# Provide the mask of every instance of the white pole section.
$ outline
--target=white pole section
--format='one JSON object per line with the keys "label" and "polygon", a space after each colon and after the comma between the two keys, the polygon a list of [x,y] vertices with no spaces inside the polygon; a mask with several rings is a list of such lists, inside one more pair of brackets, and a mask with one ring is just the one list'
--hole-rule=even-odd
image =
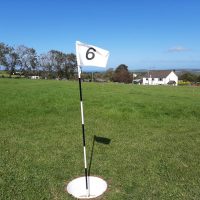
{"label": "white pole section", "polygon": [[88,171],[87,166],[86,151],[86,145],[85,136],[84,121],[83,103],[82,92],[81,77],[81,69],[79,65],[78,67],[78,74],[79,84],[80,98],[80,102],[81,114],[82,126],[82,130],[83,146],[84,159],[85,175],[86,187],[87,195],[89,195],[88,188]]}

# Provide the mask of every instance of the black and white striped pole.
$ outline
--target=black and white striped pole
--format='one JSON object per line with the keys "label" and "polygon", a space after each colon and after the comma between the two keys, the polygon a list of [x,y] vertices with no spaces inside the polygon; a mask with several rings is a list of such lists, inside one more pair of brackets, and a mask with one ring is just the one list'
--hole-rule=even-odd
{"label": "black and white striped pole", "polygon": [[87,195],[89,195],[88,186],[88,174],[87,163],[86,148],[85,132],[84,123],[84,119],[83,104],[82,92],[81,75],[81,69],[79,65],[78,68],[78,75],[79,83],[80,99],[80,103],[81,113],[82,129],[82,133],[83,145],[84,161],[85,175],[85,179],[86,189]]}
{"label": "black and white striped pole", "polygon": [[76,41],[76,55],[77,59],[78,75],[79,84],[80,100],[81,115],[82,127],[83,152],[84,158],[84,166],[85,176],[80,177],[73,180],[69,182],[66,189],[67,189],[68,193],[72,195],[74,197],[80,199],[88,199],[95,198],[101,195],[106,191],[107,187],[107,182],[102,179],[98,177],[88,175],[87,161],[86,150],[86,142],[85,133],[84,120],[83,103],[82,90],[81,71],[81,67],[84,66],[93,66],[106,67],[107,61],[109,54],[109,52],[100,48],[90,45],[85,44],[78,41]]}

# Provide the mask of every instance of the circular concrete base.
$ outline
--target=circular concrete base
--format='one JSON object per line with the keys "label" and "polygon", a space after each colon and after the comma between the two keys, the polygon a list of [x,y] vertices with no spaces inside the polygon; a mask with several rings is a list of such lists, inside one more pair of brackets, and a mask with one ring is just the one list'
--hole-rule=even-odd
{"label": "circular concrete base", "polygon": [[90,176],[88,178],[88,192],[86,189],[85,177],[80,177],[73,180],[67,185],[67,192],[73,196],[74,197],[80,199],[88,199],[95,198],[101,195],[106,191],[107,187],[107,183],[102,179],[98,177]]}

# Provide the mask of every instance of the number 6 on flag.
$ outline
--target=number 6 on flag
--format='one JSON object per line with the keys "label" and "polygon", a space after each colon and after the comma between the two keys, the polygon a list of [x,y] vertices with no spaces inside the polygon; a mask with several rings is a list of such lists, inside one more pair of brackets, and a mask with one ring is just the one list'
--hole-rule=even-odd
{"label": "number 6 on flag", "polygon": [[102,67],[106,67],[109,55],[109,51],[105,50],[95,46],[82,43],[78,41],[76,41],[76,53],[78,66],[91,66]]}
{"label": "number 6 on flag", "polygon": [[[87,51],[86,53],[86,58],[87,58],[87,60],[91,60],[94,59],[95,55],[94,52],[96,52],[96,49],[95,49],[91,47]],[[91,55],[91,57],[88,56]],[[93,53],[92,51],[94,51]],[[91,50],[93,50],[91,51]]]}

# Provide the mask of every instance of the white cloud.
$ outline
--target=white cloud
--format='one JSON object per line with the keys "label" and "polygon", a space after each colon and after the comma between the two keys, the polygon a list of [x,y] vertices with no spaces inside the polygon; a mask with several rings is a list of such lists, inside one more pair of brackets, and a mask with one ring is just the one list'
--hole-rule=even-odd
{"label": "white cloud", "polygon": [[182,46],[176,46],[174,47],[173,47],[169,49],[168,48],[168,52],[172,53],[175,52],[183,52],[191,50]]}

